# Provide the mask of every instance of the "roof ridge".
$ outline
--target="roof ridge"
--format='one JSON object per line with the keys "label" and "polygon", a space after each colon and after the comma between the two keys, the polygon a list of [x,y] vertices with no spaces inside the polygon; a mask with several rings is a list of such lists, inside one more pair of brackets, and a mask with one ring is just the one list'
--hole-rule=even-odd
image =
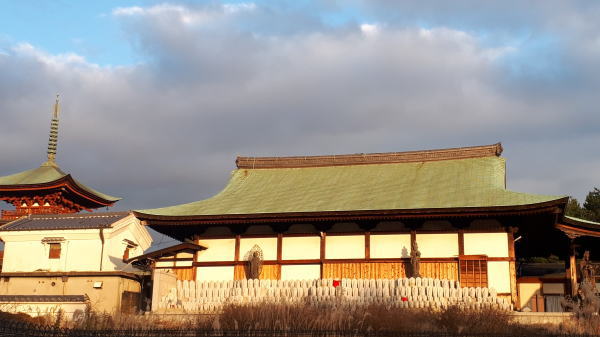
{"label": "roof ridge", "polygon": [[91,218],[105,218],[112,217],[125,216],[131,212],[123,211],[121,212],[109,212],[86,214],[80,214],[74,213],[76,214],[31,214],[27,217],[28,219],[43,220],[66,219]]}
{"label": "roof ridge", "polygon": [[477,158],[496,156],[500,156],[503,150],[501,143],[489,145],[415,151],[376,153],[364,153],[337,155],[305,156],[269,157],[244,157],[238,156],[236,159],[236,166],[240,169],[283,168],[319,167],[328,166],[344,166],[355,165],[378,164],[404,163]]}

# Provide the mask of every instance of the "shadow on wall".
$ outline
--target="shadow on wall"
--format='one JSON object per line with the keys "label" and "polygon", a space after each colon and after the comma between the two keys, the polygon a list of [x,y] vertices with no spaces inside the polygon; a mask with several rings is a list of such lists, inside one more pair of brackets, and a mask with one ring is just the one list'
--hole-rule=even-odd
{"label": "shadow on wall", "polygon": [[[114,270],[121,271],[129,270],[133,268],[133,267],[123,262],[123,258],[122,257],[108,256],[111,263],[111,264],[115,266]],[[103,270],[108,270],[106,269],[110,266],[103,266]]]}
{"label": "shadow on wall", "polygon": [[409,258],[410,256],[410,255],[406,247],[403,247],[401,253],[401,257],[404,258]]}

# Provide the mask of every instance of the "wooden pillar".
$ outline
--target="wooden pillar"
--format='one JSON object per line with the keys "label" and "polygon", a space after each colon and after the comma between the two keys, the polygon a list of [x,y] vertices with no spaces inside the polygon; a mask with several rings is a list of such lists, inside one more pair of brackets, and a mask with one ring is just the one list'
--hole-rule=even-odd
{"label": "wooden pillar", "polygon": [[277,261],[279,265],[281,265],[282,259],[282,243],[283,235],[282,233],[278,233],[277,236]]}
{"label": "wooden pillar", "polygon": [[370,260],[370,232],[365,232],[365,260]]}
{"label": "wooden pillar", "polygon": [[[195,251],[193,254],[192,268],[193,274],[193,280],[196,281],[197,279],[197,271],[198,267],[196,267],[195,268],[194,263],[198,262],[198,251]],[[193,240],[194,243],[198,245],[199,245],[199,241],[200,239],[199,235],[194,235]]]}
{"label": "wooden pillar", "polygon": [[234,257],[234,261],[240,261],[240,242],[241,236],[236,234],[235,239]]}
{"label": "wooden pillar", "polygon": [[320,232],[320,262],[321,260],[320,267],[320,277],[323,278],[324,267],[324,263],[326,246],[326,233],[324,232]]}
{"label": "wooden pillar", "polygon": [[458,244],[459,256],[461,256],[465,255],[464,248],[464,229],[463,231],[462,229],[458,231]]}
{"label": "wooden pillar", "polygon": [[575,237],[571,237],[570,243],[569,266],[569,274],[568,276],[570,280],[570,284],[571,296],[574,297],[577,295],[578,289],[577,271],[576,260],[576,248],[574,242]]}
{"label": "wooden pillar", "polygon": [[514,237],[514,233],[517,229],[513,227],[509,227],[507,233],[508,231],[508,251],[510,260],[509,261],[510,288],[511,290],[511,300],[515,309],[520,310],[520,302],[519,298],[518,289],[516,270],[516,261]]}
{"label": "wooden pillar", "polygon": [[[413,246],[416,241],[416,230],[411,230],[410,232],[411,248],[411,250]],[[411,253],[410,251],[409,254]]]}

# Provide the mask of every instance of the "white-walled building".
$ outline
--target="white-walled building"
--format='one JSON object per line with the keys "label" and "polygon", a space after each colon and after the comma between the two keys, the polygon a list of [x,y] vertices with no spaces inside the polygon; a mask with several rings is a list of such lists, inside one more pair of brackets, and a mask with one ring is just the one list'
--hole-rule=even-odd
{"label": "white-walled building", "polygon": [[43,215],[31,215],[6,224],[0,228],[0,239],[5,242],[3,268],[0,277],[0,302],[3,295],[13,300],[17,296],[23,296],[31,300],[32,296],[43,295],[65,296],[80,295],[85,297],[94,310],[111,312],[124,311],[134,307],[138,307],[142,290],[140,274],[133,273],[137,270],[125,261],[132,257],[142,254],[150,245],[152,240],[146,228],[129,212],[114,212],[110,213]]}

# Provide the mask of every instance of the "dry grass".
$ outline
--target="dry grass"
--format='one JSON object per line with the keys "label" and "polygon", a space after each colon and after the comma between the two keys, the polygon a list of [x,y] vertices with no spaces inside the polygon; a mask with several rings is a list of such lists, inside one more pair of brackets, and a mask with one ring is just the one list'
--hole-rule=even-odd
{"label": "dry grass", "polygon": [[566,299],[562,304],[575,314],[575,318],[565,323],[560,326],[561,331],[572,334],[579,334],[600,335],[600,298],[596,293],[595,286],[585,282],[580,285],[579,292],[580,296],[574,300],[570,299]]}
{"label": "dry grass", "polygon": [[46,317],[32,317],[24,313],[16,313],[16,314],[5,312],[0,311],[0,322],[3,321],[15,321],[24,323],[39,324],[47,324],[49,323]]}
{"label": "dry grass", "polygon": [[211,329],[214,316],[194,315],[170,316],[148,315],[139,315],[127,314],[111,315],[104,313],[98,313],[88,309],[84,312],[74,315],[73,320],[56,323],[63,327],[68,328],[87,330],[106,330],[110,329],[133,330],[163,329],[167,330],[171,329],[175,330],[182,329],[188,330],[192,329]]}
{"label": "dry grass", "polygon": [[381,305],[353,308],[320,307],[299,305],[284,305],[270,304],[259,307],[250,307],[230,306],[225,308],[218,321],[219,327],[224,330],[241,330],[245,331],[260,330],[311,331],[332,331],[375,332],[379,331],[400,332],[438,332],[461,333],[517,333],[527,335],[544,334],[548,332],[540,328],[520,325],[512,322],[508,312],[491,309],[486,309],[475,311],[452,307],[438,311],[415,309],[387,308]]}
{"label": "dry grass", "polygon": [[421,309],[389,308],[383,305],[374,305],[366,307],[359,307],[328,305],[319,306],[298,304],[264,304],[257,306],[248,306],[234,305],[226,306],[220,315],[198,315],[176,316],[150,315],[119,315],[113,316],[96,313],[90,310],[77,315],[74,320],[66,321],[59,317],[51,321],[30,321],[23,315],[9,315],[8,319],[26,320],[33,323],[88,330],[146,330],[153,329],[176,330],[283,331],[293,332],[326,331],[348,332],[357,333],[392,332],[400,333],[421,332],[461,334],[490,334],[532,336],[543,336],[554,333],[575,334],[600,334],[600,317],[596,314],[576,319],[559,327],[548,326],[544,327],[524,325],[513,322],[509,312],[493,309],[471,310],[458,307],[451,307],[441,310]]}

